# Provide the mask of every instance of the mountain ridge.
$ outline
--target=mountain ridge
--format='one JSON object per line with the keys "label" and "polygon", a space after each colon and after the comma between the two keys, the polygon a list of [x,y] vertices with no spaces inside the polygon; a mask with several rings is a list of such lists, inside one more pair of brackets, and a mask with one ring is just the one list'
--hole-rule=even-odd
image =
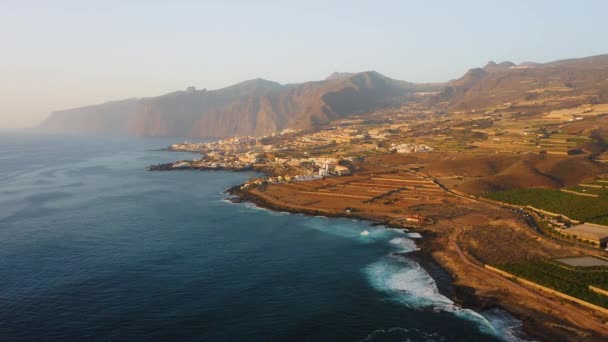
{"label": "mountain ridge", "polygon": [[389,78],[375,71],[366,71],[357,73],[335,72],[322,80],[291,84],[283,84],[259,78],[244,81],[224,88],[212,90],[189,88],[155,97],[133,98],[54,112],[42,123],[41,128],[54,131],[122,135],[193,137],[221,137],[241,135],[264,136],[287,128],[310,129],[350,115],[370,113],[378,109],[414,101],[439,111],[462,111],[503,106],[515,103],[526,106],[526,112],[544,111],[593,103],[608,103],[608,54],[561,60],[545,63],[526,62],[518,64],[506,61],[498,63],[490,61],[485,66],[470,69],[460,78],[444,83],[413,83]]}
{"label": "mountain ridge", "polygon": [[451,81],[437,94],[426,101],[428,105],[441,107],[452,110],[466,110],[500,105],[515,101],[548,101],[553,96],[569,93],[572,99],[568,105],[575,106],[591,102],[608,102],[608,54],[594,56],[561,60],[545,63],[537,63],[527,62],[517,65],[511,62],[494,63],[490,61],[485,67],[469,69],[462,77]]}
{"label": "mountain ridge", "polygon": [[94,105],[53,112],[41,125],[43,129],[91,133],[148,136],[221,137],[236,135],[266,135],[286,128],[307,129],[341,117],[373,110],[399,101],[416,91],[437,88],[437,85],[421,85],[392,79],[374,71],[366,71],[318,81],[284,85],[259,78],[245,81],[224,88],[213,90],[198,90],[193,87],[159,96],[115,101]]}

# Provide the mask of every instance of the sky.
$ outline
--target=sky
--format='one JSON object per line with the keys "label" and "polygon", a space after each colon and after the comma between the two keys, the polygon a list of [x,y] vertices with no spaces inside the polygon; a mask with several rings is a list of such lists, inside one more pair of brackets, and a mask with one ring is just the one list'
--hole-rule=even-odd
{"label": "sky", "polygon": [[16,128],[36,125],[53,111],[126,98],[153,96],[191,87],[214,89],[259,77],[283,83],[292,83],[323,79],[334,71],[347,72],[375,70],[389,77],[415,82],[442,82],[459,77],[471,68],[485,65],[488,61],[541,62],[608,53],[608,26],[605,21],[608,5],[606,0],[450,1],[355,1],[252,1],[170,1],[56,0],[52,1],[0,0],[0,128]]}

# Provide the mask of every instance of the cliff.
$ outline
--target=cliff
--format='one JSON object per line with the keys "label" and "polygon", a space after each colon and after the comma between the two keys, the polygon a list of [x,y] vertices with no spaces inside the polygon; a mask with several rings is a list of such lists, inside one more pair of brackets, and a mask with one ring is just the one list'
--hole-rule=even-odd
{"label": "cliff", "polygon": [[261,79],[246,81],[229,87],[216,90],[197,90],[193,88],[156,97],[110,102],[98,105],[53,112],[41,127],[52,131],[145,136],[218,137],[238,135],[266,135],[287,128],[305,129],[314,127],[334,119],[358,113],[363,113],[404,100],[409,94],[430,89],[437,89],[438,85],[418,85],[385,77],[375,71],[350,74],[344,74],[321,81],[284,85]]}

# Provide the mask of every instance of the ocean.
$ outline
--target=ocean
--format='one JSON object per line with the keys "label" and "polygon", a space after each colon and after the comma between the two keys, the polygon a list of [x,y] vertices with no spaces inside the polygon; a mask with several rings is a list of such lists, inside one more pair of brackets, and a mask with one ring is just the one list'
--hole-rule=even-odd
{"label": "ocean", "polygon": [[261,209],[249,204],[231,204],[223,190],[250,178],[255,173],[181,171],[169,172],[148,172],[146,165],[196,157],[191,154],[158,151],[176,140],[123,138],[69,137],[28,133],[0,133],[0,340],[13,341],[343,341],[518,341],[522,323],[500,310],[480,312],[458,307],[440,291],[431,273],[423,268],[410,254],[417,250],[413,236],[401,231],[371,226],[369,222],[288,214]]}

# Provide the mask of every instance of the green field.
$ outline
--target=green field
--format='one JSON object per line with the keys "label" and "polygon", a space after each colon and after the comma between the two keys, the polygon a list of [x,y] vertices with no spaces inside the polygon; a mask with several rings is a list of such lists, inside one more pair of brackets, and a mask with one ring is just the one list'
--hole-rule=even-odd
{"label": "green field", "polygon": [[603,271],[599,271],[595,268],[586,271],[570,269],[565,268],[548,261],[535,261],[531,262],[496,265],[496,267],[517,276],[534,282],[572,296],[608,309],[608,297],[596,293],[588,289],[589,284],[601,288],[608,289],[608,268],[604,268]]}
{"label": "green field", "polygon": [[576,195],[567,193],[552,189],[516,189],[485,194],[484,197],[494,200],[507,203],[524,206],[529,205],[544,210],[555,213],[562,214],[572,219],[576,220],[601,224],[608,224],[608,195],[603,194],[596,198]]}
{"label": "green field", "polygon": [[585,187],[583,186],[574,186],[566,189],[571,190],[583,193],[590,194],[594,194],[602,196],[608,196],[608,189],[604,188]]}

